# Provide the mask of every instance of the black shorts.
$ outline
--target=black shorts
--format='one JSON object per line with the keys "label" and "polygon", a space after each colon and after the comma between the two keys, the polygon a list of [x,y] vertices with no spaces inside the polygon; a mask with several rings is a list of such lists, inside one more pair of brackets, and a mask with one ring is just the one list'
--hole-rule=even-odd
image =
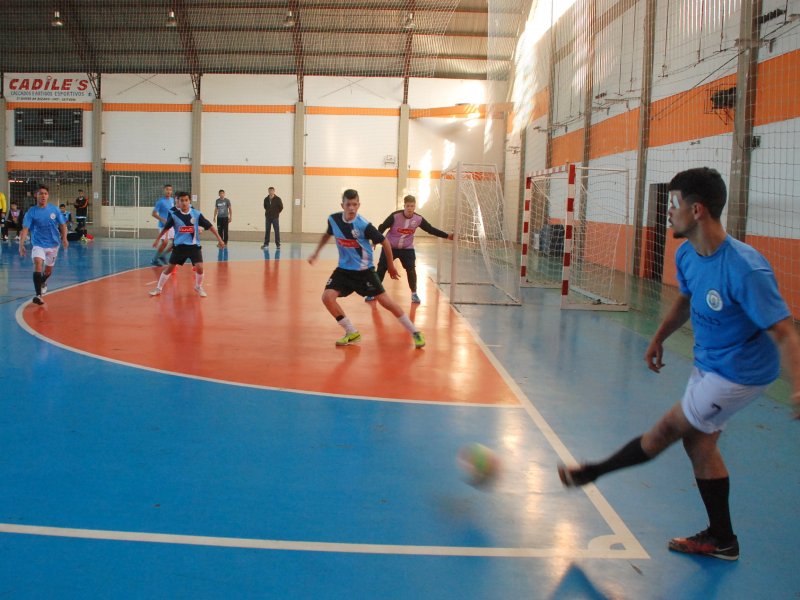
{"label": "black shorts", "polygon": [[[403,268],[407,270],[415,268],[415,260],[416,256],[414,248],[410,248],[398,249],[392,248],[393,258],[395,259],[399,259]],[[380,260],[378,265],[388,268],[387,260],[384,252],[382,251]]]}
{"label": "black shorts", "polygon": [[183,244],[174,246],[169,259],[169,264],[176,265],[183,265],[189,259],[193,265],[203,262],[202,252],[200,246]]}
{"label": "black shorts", "polygon": [[337,268],[332,274],[326,284],[325,289],[333,289],[339,292],[340,297],[345,297],[354,292],[362,296],[376,296],[385,292],[383,287],[374,269],[358,271]]}

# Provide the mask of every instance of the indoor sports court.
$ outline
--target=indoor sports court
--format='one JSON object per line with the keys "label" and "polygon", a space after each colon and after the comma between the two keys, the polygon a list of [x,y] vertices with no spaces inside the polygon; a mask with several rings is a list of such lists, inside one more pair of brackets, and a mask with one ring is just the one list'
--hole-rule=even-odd
{"label": "indoor sports court", "polygon": [[[182,267],[159,298],[146,295],[160,270],[149,265],[150,244],[123,239],[72,245],[62,257],[44,308],[27,303],[28,263],[3,245],[2,265],[9,282],[0,322],[6,347],[2,515],[3,586],[9,597],[524,598],[656,598],[761,597],[767,578],[774,597],[792,597],[798,581],[782,555],[797,531],[792,512],[799,486],[791,474],[796,427],[786,406],[766,397],[736,417],[722,441],[735,481],[732,505],[743,550],[738,564],[669,553],[665,540],[703,525],[704,516],[688,462],[679,447],[643,467],[615,474],[586,489],[566,490],[559,481],[554,465],[607,453],[648,426],[682,391],[691,362],[680,340],[669,349],[663,374],[649,373],[642,362],[647,326],[631,314],[561,311],[553,290],[525,289],[523,306],[452,306],[425,275],[420,306],[403,303],[427,337],[426,348],[415,351],[408,335],[385,310],[352,297],[342,302],[363,333],[362,344],[335,348],[338,329],[319,301],[322,285],[336,259],[332,245],[314,268],[305,261],[313,245],[290,243],[276,256],[249,242],[235,245],[223,261],[208,249],[206,299],[193,292],[190,266]],[[475,441],[494,449],[502,462],[502,473],[489,488],[470,486],[455,460],[461,446]],[[398,299],[406,296],[402,279],[387,286]]]}
{"label": "indoor sports court", "polygon": [[[680,441],[648,463],[612,472],[583,487],[565,488],[556,467],[602,460],[651,427],[685,392],[697,340],[689,322],[666,340],[661,373],[649,371],[643,356],[680,292],[683,229],[706,205],[673,193],[673,176],[693,167],[712,167],[726,183],[727,201],[718,219],[727,234],[765,257],[794,326],[800,314],[797,134],[800,129],[798,7],[791,1],[678,3],[671,0],[485,0],[326,2],[320,0],[65,2],[4,1],[0,9],[6,27],[0,63],[0,303],[0,478],[0,598],[614,599],[797,598],[800,576],[792,568],[800,491],[791,363],[763,394],[731,419],[718,443],[730,472],[730,514],[741,550],[737,561],[673,552],[666,543],[709,526],[697,481]],[[397,217],[387,235],[415,241],[417,289],[398,259],[399,279],[384,278],[385,289],[425,337],[421,349],[391,312],[355,293],[338,301],[362,339],[339,347],[343,329],[320,300],[343,251],[366,247],[366,239],[333,238],[310,260],[349,189],[358,190],[359,214],[376,227]],[[152,247],[162,221],[158,206],[186,194],[193,226],[203,216],[229,241],[221,248],[210,231],[200,232],[204,273],[185,263],[165,282],[160,277],[168,257]],[[36,289],[34,245],[16,237],[41,226],[29,216],[57,207],[70,245],[60,248],[46,292]],[[411,211],[441,233],[437,238],[403,215],[411,196]],[[48,209],[38,205],[42,184],[49,189]],[[483,482],[468,471],[493,466]],[[464,466],[465,449],[482,454]]]}

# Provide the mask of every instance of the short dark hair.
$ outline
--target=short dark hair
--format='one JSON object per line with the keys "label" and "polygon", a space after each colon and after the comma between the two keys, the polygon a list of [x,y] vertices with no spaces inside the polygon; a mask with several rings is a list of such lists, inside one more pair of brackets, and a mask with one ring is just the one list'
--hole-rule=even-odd
{"label": "short dark hair", "polygon": [[726,202],[727,190],[724,180],[717,170],[706,167],[700,167],[683,171],[674,176],[668,185],[669,191],[680,191],[684,201],[692,203],[697,202],[702,204],[706,207],[713,218],[719,220]]}
{"label": "short dark hair", "polygon": [[175,198],[178,199],[179,199],[185,196],[191,198],[190,193],[184,191],[180,191],[175,194]]}
{"label": "short dark hair", "polygon": [[165,183],[163,187],[164,188],[168,187],[172,187],[174,186],[170,183]]}
{"label": "short dark hair", "polygon": [[352,189],[347,189],[343,192],[342,197],[342,201],[356,199],[360,198],[359,197],[358,193],[356,190]]}
{"label": "short dark hair", "polygon": [[63,203],[59,205],[59,208],[66,208],[66,204]]}
{"label": "short dark hair", "polygon": [[409,194],[405,196],[403,200],[404,204],[407,203],[416,203],[416,199],[415,196]]}
{"label": "short dark hair", "polygon": [[43,189],[49,192],[50,191],[48,187],[47,186],[43,184],[39,184],[36,189],[36,193],[37,192],[42,189]]}
{"label": "short dark hair", "polygon": [[221,189],[217,192],[219,193],[223,193],[226,191],[222,189]]}

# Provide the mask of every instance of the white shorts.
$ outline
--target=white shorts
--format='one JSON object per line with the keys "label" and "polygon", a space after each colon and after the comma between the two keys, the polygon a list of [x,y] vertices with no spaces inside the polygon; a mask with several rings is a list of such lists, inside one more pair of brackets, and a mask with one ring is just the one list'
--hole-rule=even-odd
{"label": "white shorts", "polygon": [[175,231],[174,227],[170,227],[170,228],[165,235],[163,239],[166,241],[173,240],[175,235]]}
{"label": "white shorts", "polygon": [[758,397],[767,386],[763,385],[747,385],[734,383],[714,373],[701,371],[698,367],[693,367],[681,404],[685,416],[692,426],[705,433],[714,433],[723,429],[730,417]]}
{"label": "white shorts", "polygon": [[31,257],[34,261],[38,258],[44,261],[45,266],[51,267],[55,264],[59,249],[58,246],[51,248],[45,248],[38,246],[32,246]]}

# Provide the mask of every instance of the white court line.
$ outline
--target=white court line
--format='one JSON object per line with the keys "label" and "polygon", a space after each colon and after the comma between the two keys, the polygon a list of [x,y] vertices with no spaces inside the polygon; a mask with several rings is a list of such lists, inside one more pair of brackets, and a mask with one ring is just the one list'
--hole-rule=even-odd
{"label": "white court line", "polygon": [[[614,534],[610,536],[601,536],[590,541],[587,549],[567,548],[534,549],[530,548],[473,548],[438,546],[405,546],[284,541],[175,535],[27,526],[10,524],[0,524],[0,533],[23,533],[37,535],[130,541],[272,549],[383,554],[397,554],[461,556],[536,557],[572,557],[650,559],[649,555],[594,484],[581,487]],[[21,317],[27,302],[20,305],[16,312],[16,319],[20,326],[33,336],[66,350],[108,362],[167,375],[251,388],[340,398],[434,405],[503,408],[518,408],[498,405],[404,400],[363,396],[349,396],[239,383],[166,371],[108,358],[70,347],[43,336],[28,326]],[[469,322],[460,312],[451,306],[450,308],[464,324],[478,345],[516,396],[520,403],[561,460],[568,465],[577,462],[554,431],[483,341]],[[52,293],[91,282],[87,281],[57,290]],[[120,274],[116,273],[90,281],[95,281]],[[625,549],[613,549],[620,544]],[[443,297],[447,298],[446,294],[439,290]]]}
{"label": "white court line", "polygon": [[451,546],[427,546],[345,543],[309,542],[247,538],[217,537],[152,533],[36,526],[0,523],[0,533],[101,540],[252,549],[334,553],[430,556],[457,556],[523,558],[621,558],[632,559],[649,558],[631,550],[613,550],[605,543],[613,536],[603,536],[592,541],[587,549],[578,549],[568,546],[552,548],[469,547]]}

